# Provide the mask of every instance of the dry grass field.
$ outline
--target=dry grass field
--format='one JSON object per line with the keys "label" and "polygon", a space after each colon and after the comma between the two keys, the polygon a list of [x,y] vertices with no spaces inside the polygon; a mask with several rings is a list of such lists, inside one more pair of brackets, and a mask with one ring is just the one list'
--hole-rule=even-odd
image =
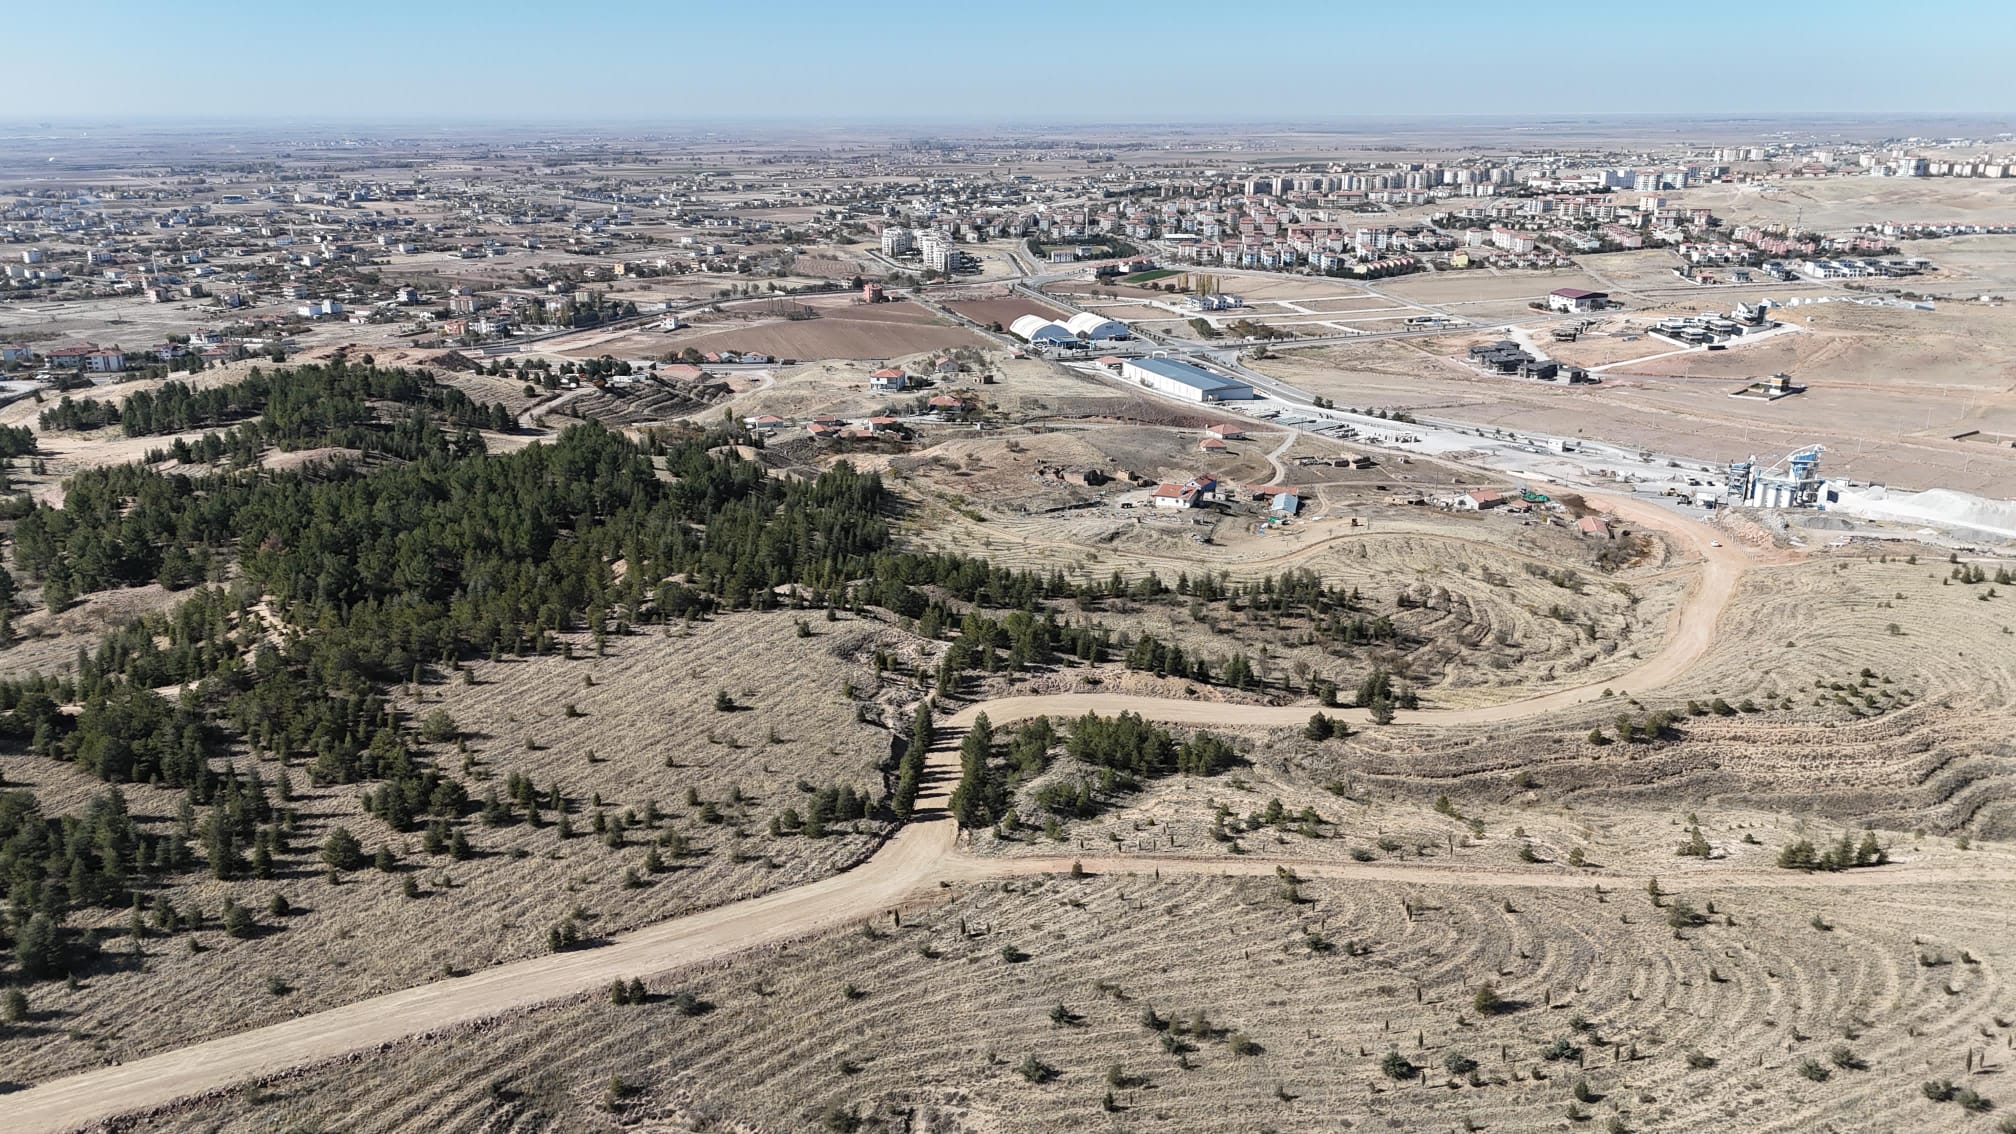
{"label": "dry grass field", "polygon": [[[1305,882],[1289,891],[1277,878],[1120,875],[1032,877],[964,888],[930,911],[652,984],[652,1003],[626,1007],[590,1000],[394,1049],[149,1120],[146,1130],[226,1132],[289,1128],[551,1130],[1233,1131],[1671,1129],[1902,1131],[1991,1128],[1920,1092],[1920,1082],[1943,1078],[1999,1102],[2010,1063],[2008,885],[1957,884],[1847,891],[1689,883],[1656,900],[1639,888]],[[1475,1006],[1486,981],[1501,1000],[1488,1015]],[[1690,909],[1704,924],[1676,929],[1669,922]]]}
{"label": "dry grass field", "polygon": [[1952,178],[1910,178],[1839,177],[1814,180],[1797,180],[1768,185],[1706,185],[1668,195],[1680,207],[1707,207],[1730,224],[1758,223],[1786,225],[1797,219],[1810,230],[1833,232],[1859,225],[1892,221],[1914,223],[2003,223],[2016,199],[2016,183]]}
{"label": "dry grass field", "polygon": [[[295,790],[296,825],[274,879],[180,885],[166,895],[182,911],[184,931],[149,933],[143,962],[121,961],[82,975],[78,987],[38,986],[32,1025],[0,1035],[0,1079],[29,1082],[542,952],[548,928],[578,910],[589,938],[809,881],[848,867],[880,845],[878,825],[835,823],[825,839],[771,834],[769,821],[788,807],[806,815],[811,789],[842,785],[879,796],[891,739],[879,719],[907,722],[905,686],[877,679],[874,651],[904,657],[910,639],[870,621],[811,622],[812,638],[799,639],[794,617],[746,615],[611,640],[600,658],[585,634],[569,638],[576,655],[475,663],[476,684],[427,684],[398,702],[405,713],[448,712],[467,746],[436,744],[436,757],[480,799],[516,773],[563,795],[571,837],[561,837],[560,813],[548,808],[536,827],[519,810],[506,826],[468,821],[469,858],[426,852],[420,832],[398,833],[361,810],[359,787],[313,787],[303,766],[286,770]],[[7,784],[33,788],[50,812],[74,811],[105,787],[68,766],[26,755],[0,760]],[[330,886],[314,856],[326,834],[339,824],[354,832],[369,853],[389,846],[398,860],[389,875],[367,867]],[[127,784],[129,808],[153,830],[174,823],[180,792]],[[226,897],[257,910],[268,931],[236,941],[216,928]],[[127,954],[125,914],[100,912],[72,920],[102,929],[114,957]],[[622,815],[636,823],[615,848],[596,828]],[[273,762],[243,761],[274,791],[283,769]],[[717,712],[713,698],[724,689],[741,709]],[[274,895],[287,897],[292,913],[267,916]],[[188,915],[203,910],[207,928],[187,932]],[[778,657],[791,657],[789,680],[779,681]],[[645,868],[655,852],[663,870]]]}
{"label": "dry grass field", "polygon": [[[1436,706],[1471,706],[1601,680],[1605,674],[1626,671],[1656,650],[1689,577],[1658,539],[1647,541],[1641,562],[1618,571],[1600,570],[1593,556],[1606,546],[1578,539],[1559,527],[1524,526],[1505,517],[1452,514],[1417,508],[1366,506],[1349,508],[1344,516],[1256,534],[1251,519],[1127,512],[1106,504],[1084,510],[1024,516],[995,508],[984,523],[975,520],[962,485],[987,483],[999,455],[990,455],[959,478],[942,465],[923,471],[911,457],[898,462],[899,484],[923,493],[914,542],[923,547],[961,550],[1013,568],[1063,572],[1067,578],[1102,579],[1116,570],[1131,577],[1153,571],[1172,584],[1181,573],[1224,572],[1237,581],[1293,570],[1312,570],[1331,585],[1359,589],[1373,615],[1389,615],[1404,633],[1404,642],[1334,655],[1252,617],[1189,609],[1181,602],[1102,612],[1099,621],[1135,636],[1146,633],[1212,658],[1245,651],[1263,672],[1304,686],[1311,673],[1352,686],[1376,664],[1396,670]],[[1066,692],[1114,688],[1115,675],[1068,669],[1030,680],[1025,691]],[[1134,676],[1158,692],[1181,696],[1185,684]],[[997,492],[1009,491],[1020,472],[1002,476]]]}
{"label": "dry grass field", "polygon": [[819,317],[800,321],[770,320],[716,330],[704,325],[661,338],[665,349],[676,352],[690,348],[703,352],[727,350],[763,352],[775,358],[814,359],[885,359],[928,351],[987,345],[981,337],[939,319],[919,305],[903,302],[867,305],[818,303]]}
{"label": "dry grass field", "polygon": [[[2009,982],[2016,875],[2006,725],[2016,666],[1987,584],[1943,583],[1950,565],[1842,553],[1753,570],[1723,618],[1717,647],[1671,688],[1509,725],[1364,726],[1345,739],[1311,740],[1298,729],[1231,729],[1243,761],[1217,778],[1164,778],[1051,836],[1038,833],[1034,789],[1072,771],[1067,757],[1024,788],[1022,833],[976,832],[948,884],[901,914],[720,964],[651,977],[647,1004],[620,1006],[598,996],[430,1038],[188,1105],[137,1127],[165,1131],[252,1131],[312,1124],[367,1131],[439,1126],[502,1130],[941,1131],[1482,1129],[1992,1131],[2007,1098],[2016,1013]],[[1857,837],[1869,821],[1892,864],[1843,874],[1803,874],[1774,865],[1786,845]],[[1618,740],[1611,721],[1680,709],[1676,735],[1658,742]],[[1677,854],[1698,828],[1707,856]]]}
{"label": "dry grass field", "polygon": [[[1044,360],[1014,358],[1005,351],[982,351],[980,362],[958,375],[938,380],[945,389],[973,389],[984,406],[1015,417],[1046,416],[1061,411],[1096,416],[1166,413],[1166,403],[1157,403]],[[729,411],[740,417],[773,414],[795,422],[820,414],[859,418],[916,401],[917,391],[886,395],[870,389],[870,374],[885,364],[880,358],[870,361],[831,359],[768,372],[724,403],[709,407],[702,416],[712,418]],[[934,352],[888,357],[886,364],[901,367],[913,375],[929,373]],[[982,384],[983,376],[991,376],[995,381]]]}

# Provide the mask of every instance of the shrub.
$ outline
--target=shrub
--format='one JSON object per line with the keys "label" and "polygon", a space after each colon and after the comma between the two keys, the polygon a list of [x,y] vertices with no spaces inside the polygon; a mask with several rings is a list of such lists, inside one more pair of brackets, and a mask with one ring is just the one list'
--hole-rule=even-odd
{"label": "shrub", "polygon": [[1807,1079],[1817,1082],[1827,1081],[1831,1076],[1831,1071],[1815,1059],[1807,1058],[1801,1062],[1797,1069],[1798,1074]]}
{"label": "shrub", "polygon": [[1030,1053],[1017,1068],[1017,1072],[1030,1083],[1048,1083],[1059,1076],[1058,1069]]}
{"label": "shrub", "polygon": [[1443,1062],[1445,1068],[1450,1074],[1458,1076],[1466,1075],[1478,1068],[1477,1061],[1458,1051],[1452,1050],[1445,1055]]}
{"label": "shrub", "polygon": [[1556,1039],[1540,1050],[1540,1057],[1550,1062],[1568,1061],[1579,1059],[1583,1049],[1566,1036]]}
{"label": "shrub", "polygon": [[1395,1049],[1391,1049],[1381,1059],[1380,1068],[1384,1076],[1397,1081],[1403,1081],[1413,1078],[1417,1071],[1413,1064]]}
{"label": "shrub", "polygon": [[222,911],[222,926],[226,934],[234,938],[244,939],[253,936],[257,931],[258,927],[251,910],[226,897]]}

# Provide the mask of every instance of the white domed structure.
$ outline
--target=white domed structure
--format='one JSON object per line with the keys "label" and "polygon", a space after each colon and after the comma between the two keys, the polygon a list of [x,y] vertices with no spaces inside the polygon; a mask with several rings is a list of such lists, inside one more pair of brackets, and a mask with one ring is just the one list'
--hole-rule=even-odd
{"label": "white domed structure", "polygon": [[1009,327],[1010,332],[1031,343],[1063,343],[1073,341],[1079,337],[1065,326],[1048,320],[1034,314],[1027,314],[1016,319]]}
{"label": "white domed structure", "polygon": [[1123,339],[1131,337],[1131,331],[1125,322],[1108,319],[1092,312],[1081,312],[1073,316],[1062,325],[1078,338],[1089,340],[1102,340]]}

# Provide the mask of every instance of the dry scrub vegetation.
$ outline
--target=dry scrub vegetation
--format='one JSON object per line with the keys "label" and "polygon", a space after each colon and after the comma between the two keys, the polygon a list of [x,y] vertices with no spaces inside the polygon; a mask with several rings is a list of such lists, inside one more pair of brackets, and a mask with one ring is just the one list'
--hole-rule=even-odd
{"label": "dry scrub vegetation", "polygon": [[2005,887],[1945,886],[1883,894],[1763,889],[1677,891],[1423,887],[1392,884],[1117,875],[1031,878],[978,885],[938,907],[717,968],[647,983],[648,1003],[621,1006],[600,998],[393,1050],[210,1102],[148,1124],[154,1130],[257,1131],[342,1117],[345,1129],[557,1129],[1010,1131],[1458,1129],[1969,1129],[1960,1100],[1932,1101],[1920,1084],[1942,1080],[1996,1102],[2012,1056]]}
{"label": "dry scrub vegetation", "polygon": [[[1346,648],[1314,641],[1300,621],[1173,598],[1148,602],[1116,601],[1091,617],[1135,639],[1145,634],[1212,657],[1244,652],[1263,675],[1305,687],[1311,674],[1351,686],[1376,665],[1388,668],[1435,707],[1469,707],[1595,682],[1627,671],[1658,650],[1692,573],[1663,564],[1664,548],[1652,539],[1649,565],[1607,573],[1589,564],[1590,547],[1556,530],[1473,524],[1404,509],[1403,520],[1371,532],[1333,524],[1317,542],[1287,549],[1234,533],[1222,546],[1199,546],[1180,535],[1092,514],[1009,523],[932,525],[919,542],[946,548],[958,545],[1015,569],[1060,571],[1069,579],[1099,580],[1116,570],[1131,578],[1153,571],[1173,587],[1181,577],[1221,576],[1235,583],[1293,571],[1313,571],[1328,585],[1361,593],[1367,618],[1386,617],[1400,633],[1399,640]],[[1074,691],[1103,676],[1068,669],[1031,683],[1044,691]]]}
{"label": "dry scrub vegetation", "polygon": [[[81,910],[77,924],[96,927],[116,963],[81,973],[77,986],[36,985],[30,1024],[0,1034],[0,1079],[28,1082],[545,951],[550,929],[573,915],[584,940],[824,877],[871,854],[885,832],[878,823],[832,820],[822,839],[769,827],[787,808],[809,817],[814,790],[840,786],[879,797],[891,738],[880,724],[883,692],[872,663],[876,650],[901,651],[900,636],[872,622],[812,620],[803,640],[793,616],[750,614],[609,639],[602,657],[587,634],[561,636],[573,655],[472,663],[474,685],[455,680],[403,690],[400,711],[422,720],[444,711],[455,728],[432,746],[440,763],[460,770],[478,800],[493,790],[508,804],[510,777],[529,776],[543,807],[536,827],[517,806],[500,825],[467,824],[467,857],[427,850],[423,832],[396,832],[362,809],[362,786],[314,788],[300,762],[286,771],[297,813],[288,846],[271,879],[224,882],[197,875],[161,895],[177,912],[172,933],[149,908],[135,961],[126,913]],[[48,813],[75,813],[107,787],[67,764],[21,755],[0,761],[8,785],[33,787]],[[387,847],[395,856],[387,873],[367,865],[331,885],[315,852],[339,825],[355,834],[367,859]],[[181,792],[130,784],[122,788],[131,811],[152,831],[174,826]],[[243,940],[221,931],[227,899],[254,912],[262,927]],[[276,791],[283,767],[248,758],[240,762]],[[608,831],[619,819],[630,827],[613,847]],[[777,658],[791,657],[790,679],[780,680]],[[270,914],[276,896],[287,900],[288,913]],[[564,813],[549,804],[555,789],[565,801]],[[736,709],[716,709],[724,691]]]}

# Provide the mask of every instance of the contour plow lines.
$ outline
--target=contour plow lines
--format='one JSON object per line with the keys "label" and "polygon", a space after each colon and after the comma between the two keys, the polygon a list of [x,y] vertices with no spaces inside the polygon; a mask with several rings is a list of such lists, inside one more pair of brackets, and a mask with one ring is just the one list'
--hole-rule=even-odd
{"label": "contour plow lines", "polygon": [[[984,712],[996,723],[1053,715],[1131,711],[1164,723],[1272,727],[1305,723],[1310,706],[1230,705],[1108,694],[1002,697],[967,706],[947,720],[929,760],[917,818],[860,866],[817,882],[619,934],[597,947],[542,956],[427,984],[118,1065],[73,1075],[0,1098],[0,1115],[9,1134],[63,1131],[338,1058],[351,1053],[600,989],[616,979],[655,975],[817,933],[882,914],[948,883],[1070,869],[1067,859],[984,859],[957,851],[957,830],[946,808],[957,772],[956,736]],[[1606,499],[1616,514],[1693,544],[1704,558],[1703,575],[1674,615],[1674,625],[1660,653],[1605,687],[1620,692],[1654,689],[1686,671],[1708,651],[1715,625],[1748,562],[1740,551],[1711,546],[1710,529],[1636,500]],[[1295,862],[1292,867],[1311,876],[1456,886],[1593,887],[1598,878],[1558,874],[1454,870],[1436,867]],[[1713,886],[1832,886],[2016,881],[2013,873],[1916,870],[1901,866],[1840,874],[1718,875]],[[1493,707],[1411,712],[1404,719],[1416,726],[1492,723],[1539,715],[1597,698],[1599,688],[1583,687]],[[1093,872],[1270,873],[1282,860],[1246,862],[1173,858],[1093,858],[1080,859]],[[1336,715],[1357,721],[1364,712],[1339,709]],[[1628,886],[1630,879],[1607,876],[1600,880]]]}

